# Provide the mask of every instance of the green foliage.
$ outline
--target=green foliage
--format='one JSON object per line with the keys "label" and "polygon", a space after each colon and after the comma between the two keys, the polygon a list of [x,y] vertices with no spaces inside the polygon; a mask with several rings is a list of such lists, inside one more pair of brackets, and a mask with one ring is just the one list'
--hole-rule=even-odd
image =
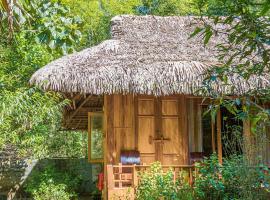
{"label": "green foliage", "polygon": [[112,0],[109,1],[105,0],[94,0],[90,1],[86,0],[80,0],[76,1],[68,0],[61,0],[61,3],[70,7],[72,13],[75,13],[81,17],[83,21],[82,36],[82,40],[80,44],[80,48],[83,48],[95,45],[106,39],[110,38],[110,21],[113,16],[121,14],[134,14],[134,7],[139,4],[140,0],[124,0],[126,1]]}
{"label": "green foliage", "polygon": [[259,165],[252,167],[248,164],[242,156],[233,156],[228,159],[226,159],[222,165],[219,164],[217,156],[214,153],[210,158],[206,159],[198,165],[199,172],[195,182],[194,189],[195,194],[197,199],[229,199],[259,199],[267,199],[270,194],[270,180],[269,171],[267,166]]}
{"label": "green foliage", "polygon": [[216,155],[212,155],[210,159],[205,159],[202,164],[198,165],[199,171],[200,174],[196,178],[195,186],[196,188],[196,195],[201,199],[205,199],[209,196],[209,199],[215,199],[215,198],[219,199],[221,198],[224,191],[225,187],[221,178],[222,167],[221,166]]}
{"label": "green foliage", "polygon": [[[46,134],[42,140],[42,144],[39,145],[46,149],[42,151],[46,151],[46,157],[61,158],[59,157],[76,158],[85,158],[87,155],[87,134],[86,132],[76,131],[59,131],[59,130],[55,132],[48,135]],[[45,155],[42,156],[45,157]]]}
{"label": "green foliage", "polygon": [[217,156],[214,154],[209,158],[205,158],[203,162],[196,165],[197,171],[194,184],[191,188],[188,183],[187,174],[183,173],[178,177],[175,183],[173,181],[173,170],[163,171],[160,163],[155,163],[151,165],[149,169],[144,172],[141,172],[139,177],[140,179],[139,184],[136,190],[136,197],[138,200],[143,199],[156,200],[163,199],[186,200],[191,200],[195,199],[200,200],[228,200],[232,199],[243,200],[249,200],[256,199],[261,200],[268,199],[270,195],[270,176],[268,167],[261,164],[254,166],[250,166],[243,156],[238,156],[234,155],[224,160],[223,166],[219,164]]}
{"label": "green foliage", "polygon": [[103,147],[104,149],[103,144],[103,133],[102,131],[98,129],[96,129],[92,130],[92,132],[91,137],[92,135],[91,142],[91,159],[103,159],[104,156]]}
{"label": "green foliage", "polygon": [[[268,75],[270,71],[270,50],[269,52],[270,42],[269,38],[270,30],[269,22],[270,6],[270,0],[219,0],[215,1],[211,0],[198,0],[198,6],[202,16],[206,16],[215,23],[208,23],[204,21],[204,28],[196,29],[192,35],[202,34],[205,45],[210,41],[213,35],[217,34],[226,38],[221,44],[217,44],[218,54],[217,58],[222,65],[214,67],[208,74],[201,89],[207,96],[210,96],[214,99],[213,104],[210,108],[213,117],[222,105],[237,118],[243,120],[250,120],[252,133],[257,136],[263,135],[265,131],[262,127],[269,126],[270,111],[261,105],[270,101],[270,92],[269,87],[263,88],[254,88],[237,98],[232,98],[230,94],[224,94],[219,92],[214,89],[217,84],[221,87],[225,87],[229,90],[234,90],[234,93],[242,93],[234,84],[229,81],[229,77],[238,77],[242,78],[243,82],[253,81],[250,77],[263,76]],[[221,30],[216,27],[225,27]]]}
{"label": "green foliage", "polygon": [[61,114],[61,110],[67,103],[66,101],[62,101],[62,98],[59,94],[50,92],[45,93],[36,88],[29,88],[28,81],[32,73],[41,66],[44,65],[53,58],[44,46],[28,41],[25,37],[25,32],[16,34],[16,44],[15,41],[12,45],[2,42],[0,48],[1,65],[0,72],[0,103],[0,132],[1,138],[0,145],[0,149],[4,148],[5,144],[16,144],[22,155],[27,155],[30,151],[31,147],[31,153],[35,154],[39,157],[47,154],[41,144],[46,140],[48,135],[54,132],[58,127],[55,125],[59,123]]}
{"label": "green foliage", "polygon": [[80,29],[82,24],[81,17],[75,16],[71,13],[69,8],[57,2],[53,2],[46,0],[40,1],[34,1],[30,3],[30,7],[29,11],[28,11],[35,20],[31,22],[31,28],[36,31],[35,34],[35,38],[38,43],[46,44],[52,51],[54,50],[62,52],[64,54],[70,53],[74,51],[74,46],[79,43],[81,37],[81,33]]}
{"label": "green foliage", "polygon": [[[91,0],[93,1],[83,0],[74,1],[70,0],[61,0],[61,3],[67,5],[71,8],[71,12],[74,13],[82,18],[84,22],[82,30],[83,38],[81,43],[81,47],[88,47],[97,44],[106,39],[110,38],[110,21],[113,16],[125,14],[141,15],[146,14],[150,14],[162,16],[171,15],[180,15],[195,14],[199,14],[198,10],[193,0],[170,0],[166,1],[158,0],[112,0]],[[149,13],[143,13],[145,9]]]}
{"label": "green foliage", "polygon": [[135,7],[136,11],[137,14],[142,15],[150,15],[148,14],[161,16],[176,15],[186,15],[190,14],[194,15],[198,14],[198,10],[196,7],[196,5],[193,0],[180,0],[182,1],[176,0],[169,0],[165,1],[161,0],[142,0],[140,5],[139,5]]}
{"label": "green foliage", "polygon": [[150,166],[150,170],[140,174],[139,179],[140,177],[140,183],[137,189],[137,195],[136,195],[138,200],[142,200],[146,199],[153,200],[158,199],[163,197],[164,198],[171,199],[171,194],[175,194],[175,189],[172,179],[173,181],[173,174],[171,170],[166,173],[163,172],[162,167],[160,163],[155,163]]}
{"label": "green foliage", "polygon": [[[16,144],[21,147],[27,147],[22,149],[22,151],[30,151],[29,147],[32,147],[31,152],[33,153],[40,148],[40,143],[45,142],[41,139],[45,137],[43,137],[43,133],[48,131],[48,133],[52,132],[56,123],[59,119],[60,114],[59,110],[63,105],[62,103],[58,104],[59,95],[52,93],[47,93],[43,94],[35,89],[29,89],[21,88],[15,92],[5,91],[2,92],[0,108],[0,125],[2,140],[1,144],[1,148],[7,143]],[[46,122],[47,126],[43,123]],[[34,148],[35,145],[38,148]],[[20,152],[24,154],[26,153]]]}
{"label": "green foliage", "polygon": [[161,163],[157,162],[151,165],[149,170],[146,171],[139,174],[139,177],[140,181],[138,186],[136,190],[136,198],[139,200],[146,200],[144,199],[153,200],[157,200],[161,199],[174,200],[186,199],[187,200],[192,199],[193,195],[191,189],[185,180],[185,179],[187,175],[183,173],[183,175],[182,173],[175,184],[173,181],[173,172],[171,169],[165,172],[162,168]]}
{"label": "green foliage", "polygon": [[31,194],[35,200],[45,200],[70,199],[76,197],[75,192],[76,188],[78,188],[78,185],[80,181],[80,177],[77,177],[72,174],[68,173],[64,173],[56,170],[54,166],[52,165],[47,165],[44,171],[38,172],[40,171],[35,171],[34,173],[28,181],[25,187],[25,191]]}
{"label": "green foliage", "polygon": [[[83,151],[85,139],[81,137],[81,133],[71,133],[66,137],[72,140],[66,141],[65,135],[68,135],[58,131],[61,127],[62,108],[69,103],[60,94],[52,92],[44,92],[36,88],[29,87],[29,79],[36,70],[65,53],[63,47],[69,44],[67,48],[74,49],[76,45],[75,33],[78,27],[68,8],[57,3],[50,3],[43,1],[34,1],[24,6],[31,14],[31,20],[34,22],[29,24],[26,22],[20,24],[20,28],[14,32],[12,43],[9,41],[6,35],[0,39],[0,144],[0,151],[5,149],[5,145],[13,144],[19,150],[20,156],[32,156],[40,158],[51,156],[86,156]],[[42,42],[36,42],[35,38],[39,37],[42,34],[48,34],[48,40]],[[60,43],[52,50],[49,44],[51,40],[55,39]],[[39,4],[41,8],[33,8]],[[59,36],[62,32],[67,35]],[[55,27],[56,33],[52,32]],[[45,13],[45,6],[47,9]]]}
{"label": "green foliage", "polygon": [[36,190],[33,192],[33,196],[34,200],[60,200],[58,199],[64,200],[68,200],[73,199],[74,195],[67,192],[66,189],[66,185],[62,184],[55,185],[54,183],[50,183],[46,184],[42,183],[40,187]]}
{"label": "green foliage", "polygon": [[79,42],[81,38],[81,34],[80,30],[82,23],[81,19],[70,12],[69,8],[56,1],[42,0],[35,0],[33,1],[25,0],[14,3],[4,0],[2,2],[4,6],[0,6],[1,33],[8,34],[8,39],[10,42],[12,38],[17,32],[23,31],[27,33],[26,35],[28,40],[35,39],[39,43],[45,44],[48,49],[54,52],[66,54],[74,51],[74,46]]}

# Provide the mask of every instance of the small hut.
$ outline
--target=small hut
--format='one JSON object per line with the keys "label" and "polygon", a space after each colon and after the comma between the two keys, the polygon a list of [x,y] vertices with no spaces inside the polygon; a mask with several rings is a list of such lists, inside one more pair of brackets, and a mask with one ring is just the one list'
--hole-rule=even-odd
{"label": "small hut", "polygon": [[[206,47],[202,43],[203,38],[199,36],[190,38],[190,34],[194,31],[195,27],[202,26],[200,20],[195,17],[176,17],[136,16],[123,15],[114,17],[111,22],[111,39],[107,40],[96,46],[65,56],[50,63],[36,72],[32,77],[30,82],[46,90],[59,91],[73,102],[64,112],[64,128],[71,130],[88,130],[89,136],[89,162],[104,162],[105,186],[105,197],[109,199],[116,194],[122,194],[130,187],[136,186],[137,182],[136,172],[155,161],[160,161],[164,167],[173,166],[175,171],[186,170],[191,171],[193,162],[213,152],[217,151],[221,163],[223,146],[221,133],[223,128],[222,119],[223,114],[222,109],[217,115],[217,120],[211,122],[211,118],[203,115],[210,100],[201,101],[206,95],[199,92],[208,69],[219,64],[216,58],[217,52],[215,45],[226,39],[219,36],[214,36]],[[231,88],[215,84],[215,90],[232,95],[241,95],[255,88],[265,88],[270,86],[269,77],[255,77],[248,82],[244,82],[240,77],[229,77],[229,81],[236,87]],[[95,146],[99,141],[103,142],[102,151],[104,152],[102,157]],[[249,122],[243,123],[244,133],[249,134],[250,130]],[[265,156],[269,161],[269,143],[264,152]]]}

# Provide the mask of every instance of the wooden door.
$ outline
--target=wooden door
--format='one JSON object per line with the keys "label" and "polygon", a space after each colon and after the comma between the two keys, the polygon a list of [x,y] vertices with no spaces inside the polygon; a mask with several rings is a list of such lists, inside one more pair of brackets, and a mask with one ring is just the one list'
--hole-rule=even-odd
{"label": "wooden door", "polygon": [[144,163],[148,164],[153,162],[156,160],[155,157],[155,146],[154,144],[150,142],[150,139],[155,137],[155,99],[153,98],[138,98],[137,102],[138,106],[137,107],[138,111],[137,124],[137,134],[138,140],[137,138],[138,143],[137,145],[140,152],[141,158],[141,162]]}
{"label": "wooden door", "polygon": [[186,138],[186,132],[184,129],[185,126],[183,122],[184,118],[181,114],[181,102],[180,97],[168,97],[164,98],[146,97],[138,97],[137,102],[137,127],[137,135],[138,149],[141,155],[141,163],[149,164],[155,161],[160,161],[163,165],[168,165],[187,164],[182,162],[188,157],[188,138]]}
{"label": "wooden door", "polygon": [[162,119],[162,127],[161,127],[163,139],[164,139],[162,147],[163,147],[163,151],[162,149],[163,155],[162,160],[161,160],[164,165],[177,164],[181,164],[180,161],[180,153],[181,149],[180,140],[180,130],[179,132],[180,127],[179,106],[179,99],[177,98],[171,98],[167,99],[162,99],[161,102],[162,111],[161,115]]}

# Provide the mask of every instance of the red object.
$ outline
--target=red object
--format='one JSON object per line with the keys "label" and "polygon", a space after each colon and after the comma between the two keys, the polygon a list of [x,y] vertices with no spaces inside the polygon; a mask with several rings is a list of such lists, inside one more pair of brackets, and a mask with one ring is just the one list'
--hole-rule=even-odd
{"label": "red object", "polygon": [[98,176],[98,180],[97,187],[99,191],[102,191],[104,187],[104,173],[99,173]]}

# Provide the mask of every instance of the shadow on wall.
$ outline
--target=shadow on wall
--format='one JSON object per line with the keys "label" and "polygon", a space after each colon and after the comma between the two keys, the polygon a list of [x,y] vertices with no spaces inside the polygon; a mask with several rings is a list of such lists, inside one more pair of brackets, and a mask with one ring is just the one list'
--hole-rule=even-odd
{"label": "shadow on wall", "polygon": [[57,171],[62,172],[69,173],[75,176],[80,177],[80,181],[76,193],[83,196],[90,196],[92,194],[97,192],[96,186],[97,178],[98,173],[102,170],[102,166],[99,164],[94,164],[88,163],[87,159],[82,159],[59,158],[36,160],[22,159],[18,159],[15,152],[10,149],[10,151],[0,152],[0,200],[12,199],[16,196],[18,198],[27,198],[27,193],[23,190],[24,186],[31,178],[34,174],[38,172],[42,172],[47,166],[53,166]]}

